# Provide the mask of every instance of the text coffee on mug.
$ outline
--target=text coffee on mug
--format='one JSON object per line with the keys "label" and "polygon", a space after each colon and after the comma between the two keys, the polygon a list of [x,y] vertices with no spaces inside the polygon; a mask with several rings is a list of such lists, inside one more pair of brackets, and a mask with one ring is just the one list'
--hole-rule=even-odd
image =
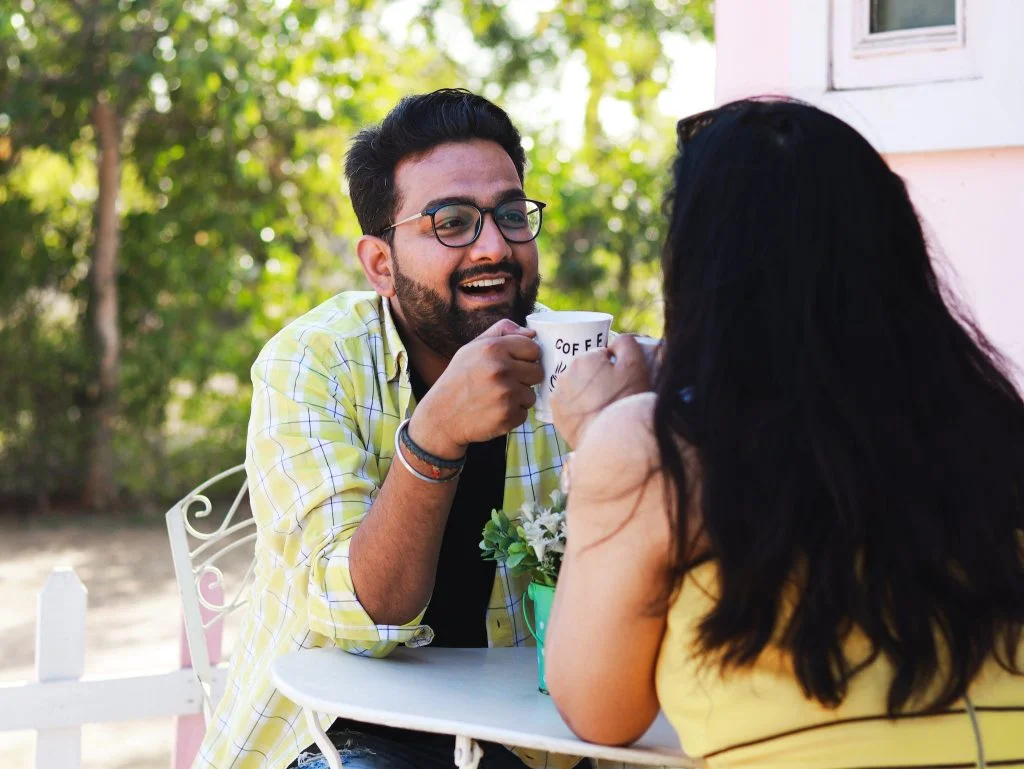
{"label": "text coffee on mug", "polygon": [[542,351],[541,361],[544,373],[544,381],[535,388],[537,396],[535,414],[540,421],[551,422],[550,397],[557,383],[558,376],[567,369],[570,362],[576,356],[608,345],[612,316],[606,313],[583,311],[543,311],[526,316],[526,326],[537,331],[537,339]]}

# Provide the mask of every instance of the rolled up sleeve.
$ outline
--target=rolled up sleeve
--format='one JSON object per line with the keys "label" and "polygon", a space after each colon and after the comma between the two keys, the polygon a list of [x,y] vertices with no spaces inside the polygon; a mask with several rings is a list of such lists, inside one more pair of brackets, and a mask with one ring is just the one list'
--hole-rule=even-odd
{"label": "rolled up sleeve", "polygon": [[358,430],[354,409],[362,383],[334,376],[309,345],[288,337],[275,339],[265,348],[252,368],[253,392],[246,461],[254,519],[260,531],[259,546],[271,550],[271,568],[308,570],[304,605],[309,629],[349,652],[369,656],[384,657],[398,645],[421,646],[433,640],[430,628],[421,625],[422,613],[406,625],[376,625],[355,594],[348,554],[353,534],[368,513],[383,480],[377,455],[367,447]]}

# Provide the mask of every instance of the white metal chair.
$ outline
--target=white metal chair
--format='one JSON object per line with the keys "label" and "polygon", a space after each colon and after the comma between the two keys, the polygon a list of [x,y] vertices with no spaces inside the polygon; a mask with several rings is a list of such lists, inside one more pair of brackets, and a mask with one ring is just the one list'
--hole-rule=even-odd
{"label": "white metal chair", "polygon": [[[226,554],[246,547],[252,556],[256,534],[255,524],[250,515],[235,521],[238,510],[248,491],[244,465],[238,465],[216,475],[195,488],[167,511],[166,520],[176,580],[182,603],[185,634],[193,668],[203,690],[203,713],[207,723],[223,692],[226,679],[226,665],[214,665],[207,644],[207,632],[217,623],[247,602],[256,562],[251,556],[244,575],[230,594],[224,586],[224,575],[218,563]],[[198,519],[209,518],[214,509],[208,494],[210,488],[230,477],[237,482],[240,473],[242,483],[222,521],[206,532],[198,526]],[[210,586],[219,587],[218,595],[213,598],[205,592]]]}

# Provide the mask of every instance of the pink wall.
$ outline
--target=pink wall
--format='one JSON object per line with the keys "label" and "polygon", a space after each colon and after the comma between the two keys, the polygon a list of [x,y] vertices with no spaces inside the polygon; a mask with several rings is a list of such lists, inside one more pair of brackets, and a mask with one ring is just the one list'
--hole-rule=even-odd
{"label": "pink wall", "polygon": [[1024,384],[1024,235],[1024,148],[893,155],[887,158],[894,170],[906,180],[919,211],[933,237],[933,250],[941,271],[944,257],[955,274],[948,276],[948,282],[968,303],[978,323],[994,344],[1015,361],[1019,369],[1017,380]]}
{"label": "pink wall", "polygon": [[[1016,362],[1018,382],[1024,387],[1024,147],[997,149],[889,155],[888,162],[906,181],[932,240],[940,272],[967,303],[977,322],[994,344]],[[787,93],[792,91],[792,0],[718,0],[716,7],[716,98],[720,102],[760,93]]]}
{"label": "pink wall", "polygon": [[715,4],[716,54],[716,98],[719,103],[755,94],[788,92],[790,84],[790,0],[721,0]]}

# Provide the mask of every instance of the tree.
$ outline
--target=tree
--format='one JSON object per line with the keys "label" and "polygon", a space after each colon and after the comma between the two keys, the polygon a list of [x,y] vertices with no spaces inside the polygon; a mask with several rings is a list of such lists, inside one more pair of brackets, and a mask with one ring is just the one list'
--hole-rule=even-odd
{"label": "tree", "polygon": [[[84,156],[95,164],[98,184],[90,224],[78,233],[90,253],[83,319],[89,326],[92,352],[85,384],[85,415],[90,437],[83,495],[89,507],[107,507],[117,498],[114,429],[124,414],[121,386],[149,388],[148,407],[159,409],[167,385],[140,371],[135,360],[122,365],[125,345],[161,370],[168,346],[194,344],[205,323],[176,309],[191,300],[227,303],[236,270],[225,257],[233,255],[252,268],[272,261],[272,251],[288,247],[307,262],[328,245],[339,218],[337,188],[328,190],[306,171],[328,144],[338,145],[338,123],[362,120],[363,105],[340,98],[353,93],[363,76],[357,64],[369,48],[358,6],[344,20],[333,16],[333,3],[194,3],[177,0],[55,0],[43,6],[24,0],[18,10],[0,14],[0,59],[7,63],[0,78],[9,169],[28,148],[44,147],[69,158]],[[120,199],[126,163],[141,182],[144,194],[130,208]],[[223,307],[213,324],[221,333],[243,322],[243,316]],[[211,366],[215,345],[203,345],[197,367]],[[124,321],[142,325],[122,339]],[[136,345],[139,334],[150,336],[144,352]],[[173,316],[176,325],[162,336],[158,333]],[[122,292],[133,293],[125,307]]]}
{"label": "tree", "polygon": [[[359,232],[342,184],[342,155],[355,129],[381,117],[401,94],[463,84],[507,105],[523,125],[531,161],[530,190],[552,202],[544,225],[545,301],[555,306],[596,304],[652,331],[657,322],[643,295],[656,280],[659,187],[672,146],[671,125],[652,108],[664,83],[667,31],[709,32],[708,0],[566,0],[524,22],[517,5],[426,0],[397,25],[398,5],[352,0],[345,6],[325,0],[47,0],[0,0],[0,307],[0,357],[25,363],[0,370],[0,494],[27,496],[44,507],[52,495],[81,496],[103,508],[123,489],[139,498],[169,496],[241,455],[247,407],[247,371],[260,346],[285,322],[334,292],[363,285],[351,246]],[[581,64],[588,77],[584,141],[579,148],[560,147],[556,120],[523,107],[559,85],[560,72]],[[624,134],[610,132],[601,111],[611,103],[633,114],[636,126]]]}

